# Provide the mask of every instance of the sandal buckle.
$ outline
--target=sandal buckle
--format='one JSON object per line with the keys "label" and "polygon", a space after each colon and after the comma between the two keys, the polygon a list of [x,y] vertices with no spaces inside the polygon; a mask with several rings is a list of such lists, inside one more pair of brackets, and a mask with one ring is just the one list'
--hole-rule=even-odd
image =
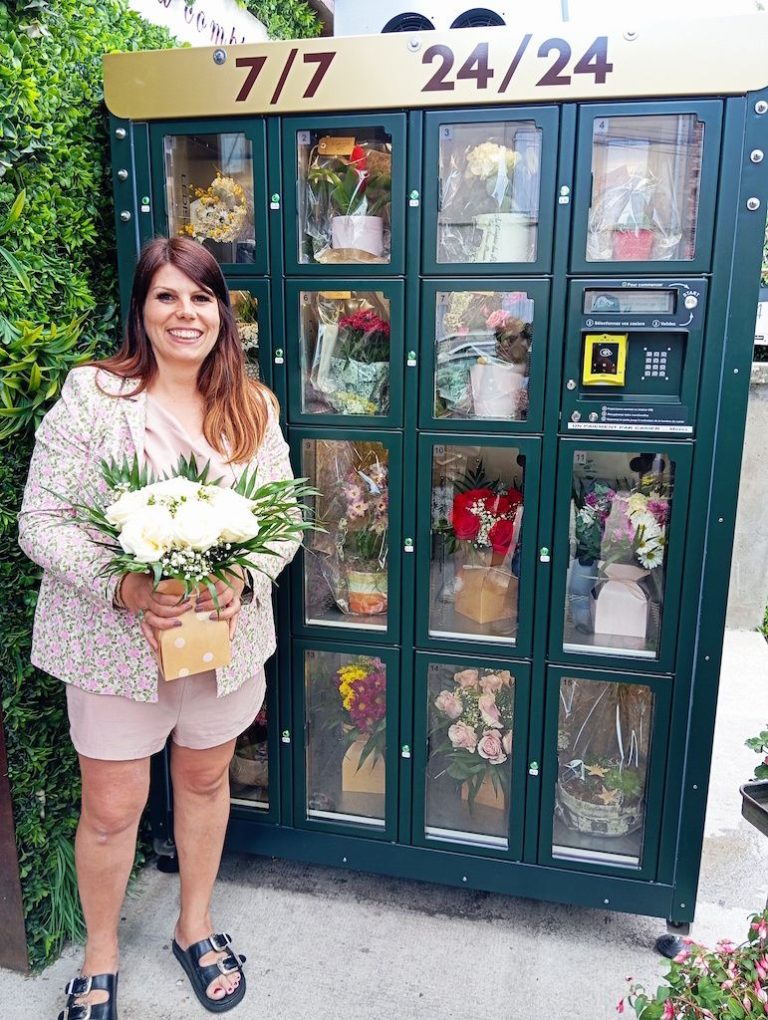
{"label": "sandal buckle", "polygon": [[[230,955],[229,957],[220,958],[216,961],[216,965],[222,975],[227,975],[232,974],[240,969],[239,965],[236,961],[234,957]],[[228,966],[227,965],[228,960],[232,960],[234,965]]]}
{"label": "sandal buckle", "polygon": [[[213,949],[218,952],[224,952],[231,943],[231,938],[228,933],[223,933],[220,935],[216,934],[212,934],[209,940]],[[222,942],[219,945],[219,940],[221,938]]]}
{"label": "sandal buckle", "polygon": [[90,1020],[92,1013],[92,1009],[91,1004],[82,1004],[64,1008],[62,1016],[64,1020]]}
{"label": "sandal buckle", "polygon": [[86,995],[92,990],[92,976],[80,976],[70,980],[65,989],[65,994],[69,996],[81,996]]}

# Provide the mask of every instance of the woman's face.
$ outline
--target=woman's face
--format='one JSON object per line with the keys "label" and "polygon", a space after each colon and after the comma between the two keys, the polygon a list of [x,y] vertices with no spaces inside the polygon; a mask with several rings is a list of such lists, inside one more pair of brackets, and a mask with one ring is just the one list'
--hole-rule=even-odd
{"label": "woman's face", "polygon": [[145,328],[159,367],[178,368],[182,366],[200,366],[217,341],[220,327],[220,317],[217,299],[211,291],[201,287],[172,264],[166,264],[157,271],[152,280],[144,306],[143,319]]}

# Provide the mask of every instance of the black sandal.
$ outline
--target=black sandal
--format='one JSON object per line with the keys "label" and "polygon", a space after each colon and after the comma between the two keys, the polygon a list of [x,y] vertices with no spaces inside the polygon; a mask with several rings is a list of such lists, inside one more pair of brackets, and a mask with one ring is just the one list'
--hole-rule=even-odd
{"label": "black sandal", "polygon": [[[246,958],[228,951],[231,941],[229,934],[213,934],[208,938],[192,944],[185,950],[181,949],[175,939],[171,940],[173,953],[183,968],[200,1003],[210,1012],[219,1013],[230,1010],[241,1002],[245,994],[246,984],[242,966]],[[206,991],[213,980],[222,975],[230,975],[236,972],[240,973],[240,983],[234,992],[229,993],[222,999],[212,999]],[[200,965],[199,960],[209,952],[225,952],[229,954],[210,965]]]}
{"label": "black sandal", "polygon": [[[117,993],[118,973],[109,973],[91,976],[79,976],[68,983],[65,989],[65,993],[68,997],[65,1009],[58,1016],[58,1020],[118,1020],[117,1005]],[[93,990],[105,991],[109,994],[109,998],[106,1002],[95,1004],[76,1004],[75,999],[86,995]]]}

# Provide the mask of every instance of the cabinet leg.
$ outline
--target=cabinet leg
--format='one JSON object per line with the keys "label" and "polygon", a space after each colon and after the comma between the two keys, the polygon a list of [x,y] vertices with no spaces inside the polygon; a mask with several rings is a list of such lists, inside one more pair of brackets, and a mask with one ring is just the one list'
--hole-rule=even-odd
{"label": "cabinet leg", "polygon": [[655,945],[657,952],[668,959],[672,959],[686,947],[682,941],[682,937],[688,935],[690,930],[690,924],[687,922],[679,922],[667,921],[667,934],[661,936],[656,940]]}

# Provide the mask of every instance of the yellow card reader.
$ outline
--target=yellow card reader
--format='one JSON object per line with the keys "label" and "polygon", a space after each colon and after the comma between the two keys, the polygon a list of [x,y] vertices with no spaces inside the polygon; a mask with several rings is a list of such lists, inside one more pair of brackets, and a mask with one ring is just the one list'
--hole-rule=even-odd
{"label": "yellow card reader", "polygon": [[624,386],[627,354],[628,334],[587,334],[585,338],[582,382],[584,386],[608,385],[613,386]]}

